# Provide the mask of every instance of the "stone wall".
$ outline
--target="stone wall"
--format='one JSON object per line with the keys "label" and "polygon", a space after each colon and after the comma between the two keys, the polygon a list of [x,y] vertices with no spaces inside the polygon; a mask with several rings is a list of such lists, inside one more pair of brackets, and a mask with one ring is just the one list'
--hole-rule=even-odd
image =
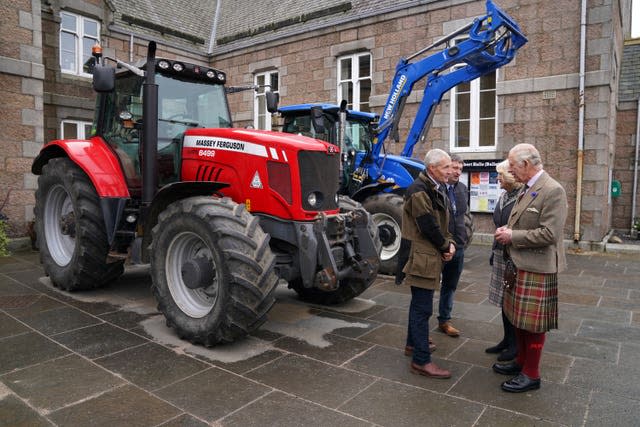
{"label": "stone wall", "polygon": [[3,2],[0,8],[0,100],[0,126],[3,138],[0,144],[0,206],[3,214],[8,217],[8,235],[13,236],[23,236],[27,229],[27,222],[33,218],[33,206],[35,182],[30,172],[31,162],[43,140],[43,90],[44,68],[42,64],[42,30],[40,22],[40,0]]}

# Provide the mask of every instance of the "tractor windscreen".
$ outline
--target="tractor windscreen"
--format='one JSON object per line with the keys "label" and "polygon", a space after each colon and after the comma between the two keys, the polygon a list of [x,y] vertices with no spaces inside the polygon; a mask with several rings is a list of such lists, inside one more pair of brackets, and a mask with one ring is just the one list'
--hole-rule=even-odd
{"label": "tractor windscreen", "polygon": [[159,138],[171,140],[189,128],[195,127],[210,128],[230,128],[232,124],[225,93],[223,85],[184,79],[178,76],[171,75],[157,74],[155,79],[158,86],[158,97],[159,101],[158,112]]}

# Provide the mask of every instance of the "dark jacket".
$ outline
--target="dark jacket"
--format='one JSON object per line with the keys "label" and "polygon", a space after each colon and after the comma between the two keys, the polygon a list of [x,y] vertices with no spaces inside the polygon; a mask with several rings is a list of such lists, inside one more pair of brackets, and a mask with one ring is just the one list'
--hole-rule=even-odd
{"label": "dark jacket", "polygon": [[[509,192],[503,192],[496,204],[493,214],[493,221],[496,229],[507,224],[510,214],[521,188],[517,188]],[[498,242],[494,238],[493,249],[503,249],[503,245]]]}
{"label": "dark jacket", "polygon": [[468,190],[465,184],[458,182],[459,183],[453,184],[456,203],[456,212],[454,216],[452,208],[450,211],[451,219],[449,222],[449,231],[455,240],[456,248],[457,249],[463,248],[467,246],[469,238],[465,224],[465,215],[468,209]]}
{"label": "dark jacket", "polygon": [[447,252],[451,243],[455,243],[448,230],[449,214],[448,201],[445,195],[439,192],[424,170],[415,181],[407,188],[403,209],[402,232],[402,237],[411,241],[411,249],[408,261],[403,270],[407,275],[406,282],[412,286],[430,289],[439,289],[440,275],[442,268],[442,254]]}

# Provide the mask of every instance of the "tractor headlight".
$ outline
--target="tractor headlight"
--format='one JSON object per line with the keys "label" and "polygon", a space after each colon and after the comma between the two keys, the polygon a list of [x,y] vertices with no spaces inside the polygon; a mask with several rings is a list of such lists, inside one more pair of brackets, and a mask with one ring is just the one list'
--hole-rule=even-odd
{"label": "tractor headlight", "polygon": [[308,205],[313,208],[320,208],[322,205],[323,201],[323,197],[322,193],[318,192],[313,192],[308,195],[307,200]]}
{"label": "tractor headlight", "polygon": [[307,199],[308,204],[313,207],[315,207],[317,202],[317,198],[315,193],[310,193]]}

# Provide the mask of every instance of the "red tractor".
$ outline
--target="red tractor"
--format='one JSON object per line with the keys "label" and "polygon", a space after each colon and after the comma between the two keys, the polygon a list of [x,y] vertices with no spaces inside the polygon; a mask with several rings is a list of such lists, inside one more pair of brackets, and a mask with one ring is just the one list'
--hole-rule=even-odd
{"label": "red tractor", "polygon": [[378,271],[381,245],[369,214],[350,198],[338,197],[340,157],[335,145],[307,137],[273,132],[233,128],[225,91],[226,74],[213,68],[155,57],[155,42],[150,42],[146,63],[138,67],[113,59],[120,67],[107,66],[97,52],[91,64],[94,88],[98,94],[92,136],[86,140],[55,140],[45,145],[31,168],[39,176],[35,210],[38,245],[45,271],[55,286],[68,291],[96,288],[120,276],[131,249],[139,246],[141,261],[150,263],[153,291],[160,310],[181,338],[208,346],[236,340],[261,325],[274,302],[274,290],[282,279],[306,301],[333,305],[360,295],[374,280]]}

